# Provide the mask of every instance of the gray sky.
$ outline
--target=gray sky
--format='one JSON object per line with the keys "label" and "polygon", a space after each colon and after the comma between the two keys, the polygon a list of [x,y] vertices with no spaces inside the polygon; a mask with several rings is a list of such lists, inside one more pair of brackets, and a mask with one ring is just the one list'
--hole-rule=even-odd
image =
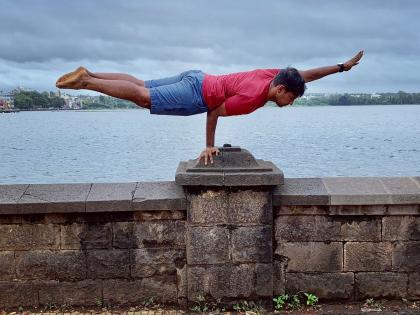
{"label": "gray sky", "polygon": [[7,90],[18,85],[39,90],[54,90],[57,77],[81,65],[98,72],[126,72],[143,79],[155,78],[172,75],[190,69],[200,69],[213,75],[262,68],[277,68],[292,66],[302,69],[334,64],[344,61],[361,49],[365,50],[364,60],[349,73],[337,74],[308,85],[308,92],[395,92],[399,90],[410,92],[420,92],[420,1],[365,0],[361,1],[327,0],[292,0],[288,1],[272,0],[253,1],[203,0],[155,0],[151,1],[63,0],[0,0],[0,90]]}

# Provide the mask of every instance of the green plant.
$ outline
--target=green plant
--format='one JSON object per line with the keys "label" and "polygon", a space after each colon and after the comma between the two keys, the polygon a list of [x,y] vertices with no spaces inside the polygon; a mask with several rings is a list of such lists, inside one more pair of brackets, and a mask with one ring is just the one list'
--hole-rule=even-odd
{"label": "green plant", "polygon": [[364,306],[375,308],[380,308],[378,309],[382,308],[382,305],[378,302],[376,302],[373,298],[369,298],[365,300]]}
{"label": "green plant", "polygon": [[44,311],[49,311],[57,308],[57,306],[52,302],[47,302],[44,307]]}
{"label": "green plant", "polygon": [[155,302],[155,298],[154,297],[150,297],[148,298],[141,303],[142,307],[145,308],[156,308],[160,307],[160,304]]}
{"label": "green plant", "polygon": [[283,309],[285,305],[287,300],[289,299],[289,295],[287,294],[283,294],[277,297],[278,298],[273,298],[273,300],[275,303],[274,307],[275,307],[276,310],[281,310]]}
{"label": "green plant", "polygon": [[315,295],[311,293],[307,293],[305,292],[304,294],[307,298],[306,305],[312,306],[316,304],[318,301],[318,297]]}
{"label": "green plant", "polygon": [[95,305],[98,307],[102,307],[103,305],[103,300],[100,298],[95,298]]}
{"label": "green plant", "polygon": [[288,304],[288,307],[294,310],[296,310],[300,308],[301,306],[301,304],[298,294],[295,294],[291,296],[291,300]]}
{"label": "green plant", "polygon": [[257,305],[257,303],[253,301],[252,301],[249,302],[244,300],[234,304],[233,307],[234,310],[240,313],[248,312],[249,311],[254,312],[258,314],[262,313],[264,310],[263,306],[262,305],[260,301]]}
{"label": "green plant", "polygon": [[197,304],[190,308],[190,311],[196,313],[206,313],[210,312],[213,313],[217,313],[224,312],[226,309],[220,306],[221,300],[220,298],[215,301],[217,302],[211,302],[207,303],[204,296],[200,295],[199,294],[195,302]]}

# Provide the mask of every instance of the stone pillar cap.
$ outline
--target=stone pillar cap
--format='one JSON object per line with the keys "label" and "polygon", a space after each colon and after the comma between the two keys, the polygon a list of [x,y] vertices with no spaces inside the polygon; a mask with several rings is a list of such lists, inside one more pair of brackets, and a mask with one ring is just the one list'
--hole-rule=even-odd
{"label": "stone pillar cap", "polygon": [[275,166],[272,162],[255,159],[249,151],[226,143],[223,147],[219,147],[220,154],[213,157],[214,163],[205,165],[203,160],[196,159],[185,162],[180,162],[176,174],[175,180],[177,184],[187,186],[257,186],[264,185],[269,186],[282,185],[284,177],[282,171]]}

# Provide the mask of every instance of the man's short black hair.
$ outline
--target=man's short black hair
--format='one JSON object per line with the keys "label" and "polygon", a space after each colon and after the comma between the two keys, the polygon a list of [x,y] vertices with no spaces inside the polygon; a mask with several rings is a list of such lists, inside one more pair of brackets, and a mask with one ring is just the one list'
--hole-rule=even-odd
{"label": "man's short black hair", "polygon": [[299,73],[297,69],[290,67],[285,68],[287,69],[281,69],[278,75],[274,78],[273,83],[274,86],[280,85],[284,85],[288,91],[292,92],[296,97],[300,97],[304,94],[306,87],[305,82]]}

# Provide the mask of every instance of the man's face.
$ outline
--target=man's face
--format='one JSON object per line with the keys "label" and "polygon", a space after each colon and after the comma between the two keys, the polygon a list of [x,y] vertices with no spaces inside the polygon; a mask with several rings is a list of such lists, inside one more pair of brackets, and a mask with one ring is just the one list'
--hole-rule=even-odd
{"label": "man's face", "polygon": [[283,107],[288,105],[292,105],[296,97],[292,92],[288,91],[287,90],[285,86],[281,85],[280,84],[277,88],[276,97],[275,101],[276,103],[279,107]]}

